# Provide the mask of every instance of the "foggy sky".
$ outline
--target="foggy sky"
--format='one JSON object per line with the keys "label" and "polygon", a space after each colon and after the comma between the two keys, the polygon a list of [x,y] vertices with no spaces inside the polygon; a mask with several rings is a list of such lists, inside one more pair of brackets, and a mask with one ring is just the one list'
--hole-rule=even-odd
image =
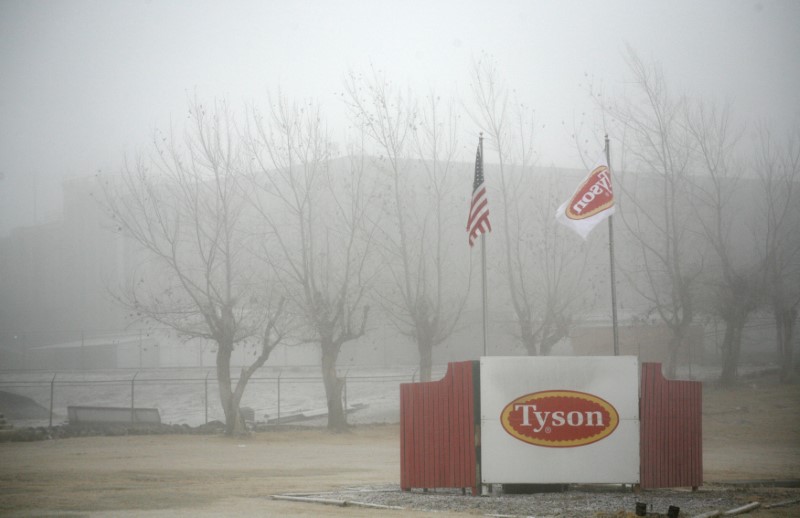
{"label": "foggy sky", "polygon": [[[245,102],[266,105],[266,91],[279,89],[292,98],[311,98],[321,103],[333,126],[343,132],[346,125],[338,96],[347,70],[366,71],[371,63],[398,84],[411,86],[422,95],[432,88],[442,95],[469,96],[471,62],[486,52],[496,60],[499,72],[537,114],[539,164],[569,167],[580,165],[569,137],[573,122],[590,108],[586,91],[587,76],[611,92],[625,89],[626,72],[622,53],[628,43],[648,62],[659,61],[674,90],[732,102],[741,116],[785,130],[800,112],[800,1],[758,1],[501,1],[258,1],[38,1],[0,0],[0,237],[16,226],[51,220],[58,215],[62,179],[117,169],[124,157],[146,149],[154,128],[180,124],[185,116],[187,96],[196,91],[201,99],[226,98],[236,109]],[[472,150],[477,129],[467,117],[461,123],[461,145]]]}

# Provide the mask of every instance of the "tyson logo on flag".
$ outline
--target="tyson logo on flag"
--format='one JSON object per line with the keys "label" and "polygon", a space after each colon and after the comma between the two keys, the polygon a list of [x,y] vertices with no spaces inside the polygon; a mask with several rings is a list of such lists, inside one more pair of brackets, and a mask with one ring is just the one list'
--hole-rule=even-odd
{"label": "tyson logo on flag", "polygon": [[607,165],[603,164],[595,168],[577,190],[570,201],[566,205],[566,215],[569,219],[576,220],[586,219],[594,215],[607,209],[613,205],[614,201],[610,175]]}
{"label": "tyson logo on flag", "polygon": [[506,405],[500,416],[502,426],[509,434],[519,440],[534,445],[548,447],[576,447],[591,444],[601,440],[613,433],[619,423],[619,415],[615,408],[608,402],[598,397],[587,393],[565,390],[555,390],[532,393],[519,397]]}

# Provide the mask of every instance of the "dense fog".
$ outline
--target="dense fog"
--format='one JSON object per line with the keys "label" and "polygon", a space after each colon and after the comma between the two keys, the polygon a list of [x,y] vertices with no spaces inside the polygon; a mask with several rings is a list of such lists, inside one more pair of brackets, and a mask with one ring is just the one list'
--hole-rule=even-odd
{"label": "dense fog", "polygon": [[[342,396],[346,369],[409,366],[415,378],[431,380],[447,362],[489,355],[613,355],[611,272],[614,268],[619,353],[662,363],[667,373],[735,384],[747,368],[775,368],[784,382],[797,376],[800,290],[800,35],[800,6],[786,2],[625,3],[417,2],[74,2],[51,4],[11,1],[0,5],[0,351],[2,369],[69,371],[195,367],[213,369],[228,426],[233,427],[247,379],[271,368],[313,366],[320,371],[333,428],[345,423]],[[555,213],[607,151],[616,213],[584,239],[556,222]],[[480,146],[491,228],[471,247],[465,230]]]}

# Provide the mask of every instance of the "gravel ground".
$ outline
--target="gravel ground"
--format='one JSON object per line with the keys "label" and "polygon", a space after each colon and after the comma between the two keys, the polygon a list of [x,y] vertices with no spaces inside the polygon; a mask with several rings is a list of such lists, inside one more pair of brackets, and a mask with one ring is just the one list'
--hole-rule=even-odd
{"label": "gravel ground", "polygon": [[321,503],[347,502],[347,505],[374,505],[418,511],[459,512],[485,516],[506,517],[619,517],[635,516],[636,502],[646,503],[648,516],[666,516],[670,506],[679,507],[681,517],[693,516],[715,510],[730,510],[758,500],[763,506],[794,501],[793,505],[788,506],[788,517],[793,512],[800,513],[800,489],[762,487],[758,488],[727,485],[704,486],[697,491],[683,490],[643,490],[636,493],[629,488],[611,486],[601,487],[571,486],[564,491],[532,494],[503,494],[501,486],[495,485],[493,494],[476,497],[462,495],[460,490],[440,490],[402,492],[398,486],[380,486],[349,488],[340,491],[310,494],[287,495],[294,498],[317,500]]}
{"label": "gravel ground", "polygon": [[[795,518],[800,516],[800,481],[792,488],[758,487],[746,480],[800,480],[800,384],[780,385],[773,376],[763,376],[731,388],[703,387],[703,449],[704,485],[695,493],[685,490],[633,491],[611,486],[571,486],[567,492],[530,495],[504,495],[496,484],[494,493],[484,497],[462,496],[458,490],[400,492],[399,427],[396,423],[353,427],[348,433],[331,434],[318,427],[276,427],[242,437],[222,437],[217,434],[63,437],[50,430],[35,430],[35,435],[46,432],[53,438],[32,442],[0,443],[0,516],[68,516],[140,518],[243,516],[368,518],[499,516],[617,517],[633,518],[636,501],[648,504],[648,516],[665,515],[670,506],[680,507],[682,518],[717,509],[729,510],[756,500],[766,505],[794,501],[791,506],[751,511],[746,518]],[[343,507],[272,499],[277,495],[302,494],[312,499],[366,504],[374,507]],[[382,407],[395,412],[396,408],[377,401],[355,415]],[[377,385],[368,387],[380,398]]]}

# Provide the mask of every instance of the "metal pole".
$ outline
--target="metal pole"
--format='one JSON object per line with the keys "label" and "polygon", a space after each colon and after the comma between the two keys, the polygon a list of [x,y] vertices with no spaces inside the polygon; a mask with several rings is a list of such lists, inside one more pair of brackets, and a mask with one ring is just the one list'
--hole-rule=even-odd
{"label": "metal pole", "polygon": [[277,417],[278,423],[280,422],[281,412],[281,379],[282,371],[279,371],[277,381],[277,396],[278,400],[277,403]]}
{"label": "metal pole", "polygon": [[208,376],[210,375],[210,371],[208,371],[205,377],[204,384],[204,400],[205,420],[205,424],[208,424]]}
{"label": "metal pole", "polygon": [[343,380],[344,385],[343,388],[343,395],[344,409],[345,419],[346,421],[347,409],[347,377],[348,373],[346,373]]}
{"label": "metal pole", "polygon": [[50,398],[49,427],[52,428],[53,415],[54,397],[54,384],[57,374],[56,372],[53,377],[51,381],[50,392]]}
{"label": "metal pole", "polygon": [[[613,214],[608,219],[609,248],[610,266],[611,298],[612,298],[612,317],[613,339],[613,348],[615,357],[619,355],[619,347],[618,324],[617,311],[616,290],[615,267],[614,246],[613,223]],[[609,139],[607,133],[605,136],[605,153],[610,175],[611,168],[609,144]]]}
{"label": "metal pole", "polygon": [[483,350],[483,355],[487,357],[487,294],[486,271],[486,257],[485,234],[481,234],[481,241],[482,271],[482,328]]}
{"label": "metal pole", "polygon": [[[487,306],[487,290],[486,267],[486,257],[485,234],[484,232],[481,236],[482,280],[482,326],[483,348],[483,355],[488,356],[487,347],[487,319],[488,315]],[[484,163],[483,154],[483,135],[481,131],[479,138],[479,142],[481,163],[481,170],[483,170]]]}
{"label": "metal pole", "polygon": [[138,375],[138,370],[133,377],[131,381],[131,423],[135,423],[135,404],[134,406],[135,400],[135,380]]}

